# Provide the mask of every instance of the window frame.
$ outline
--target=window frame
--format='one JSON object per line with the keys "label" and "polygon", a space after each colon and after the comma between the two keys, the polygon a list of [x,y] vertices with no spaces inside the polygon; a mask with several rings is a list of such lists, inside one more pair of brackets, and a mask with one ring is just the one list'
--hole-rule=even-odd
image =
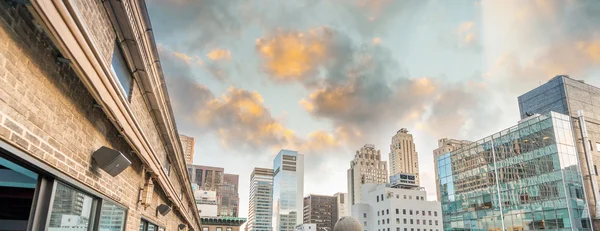
{"label": "window frame", "polygon": [[[127,102],[131,102],[134,84],[135,80],[128,57],[125,52],[117,37],[114,41],[113,55],[111,56],[110,69],[115,79],[123,93]],[[114,59],[117,51],[123,62],[127,72],[131,78],[130,83],[129,89],[125,89],[120,79],[118,74],[114,68]]]}
{"label": "window frame", "polygon": [[52,212],[52,207],[56,193],[56,187],[61,183],[93,198],[95,202],[92,203],[92,208],[88,230],[98,230],[102,205],[105,200],[115,205],[124,210],[123,230],[128,230],[127,223],[127,218],[130,210],[125,206],[105,196],[96,190],[57,170],[47,164],[40,161],[7,143],[0,140],[0,156],[20,166],[38,174],[38,180],[33,198],[34,202],[31,207],[31,214],[36,216],[30,217],[28,224],[28,229],[37,230],[47,230],[50,223],[50,216]]}

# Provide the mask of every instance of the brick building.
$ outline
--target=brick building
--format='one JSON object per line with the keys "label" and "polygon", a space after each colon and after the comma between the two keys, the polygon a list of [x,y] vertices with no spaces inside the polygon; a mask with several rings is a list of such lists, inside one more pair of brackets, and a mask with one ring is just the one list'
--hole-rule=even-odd
{"label": "brick building", "polygon": [[239,195],[238,191],[239,179],[239,175],[224,173],[224,182],[222,186],[218,190],[220,194],[219,207],[220,210],[219,213],[220,216],[233,217],[239,217]]}
{"label": "brick building", "polygon": [[204,190],[217,191],[220,185],[222,185],[224,180],[224,168],[218,167],[207,166],[195,165],[188,165],[187,167],[191,182],[198,185],[200,189]]}
{"label": "brick building", "polygon": [[[92,0],[52,1],[42,0],[0,0],[0,179],[0,195],[2,228],[10,230],[45,230],[49,228],[103,230],[200,230],[200,218],[196,210],[182,149],[175,124],[148,15],[144,1]],[[130,165],[120,173],[107,168],[98,160],[107,157],[104,152],[98,154],[102,146],[126,160],[110,166],[118,168],[123,164]]]}
{"label": "brick building", "polygon": [[185,157],[185,161],[187,165],[189,165],[193,164],[194,154],[194,149],[195,141],[193,137],[191,137],[183,135],[180,134],[180,139]]}
{"label": "brick building", "polygon": [[303,224],[316,224],[317,231],[332,231],[338,218],[337,201],[337,197],[335,196],[317,195],[311,194],[304,198],[304,211]]}

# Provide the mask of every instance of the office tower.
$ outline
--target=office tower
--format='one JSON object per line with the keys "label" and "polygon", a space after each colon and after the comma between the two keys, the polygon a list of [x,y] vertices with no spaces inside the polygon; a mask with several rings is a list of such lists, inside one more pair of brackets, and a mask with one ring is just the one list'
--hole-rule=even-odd
{"label": "office tower", "polygon": [[352,208],[352,216],[359,220],[364,230],[396,231],[400,230],[415,231],[421,230],[425,231],[430,230],[444,230],[442,224],[442,215],[440,202],[434,201],[426,201],[427,194],[422,188],[416,187],[408,189],[400,188],[396,188],[388,184],[366,184],[361,186],[361,199],[362,203],[353,205]]}
{"label": "office tower", "polygon": [[390,175],[394,175],[400,173],[404,175],[410,176],[414,176],[416,185],[419,185],[420,180],[419,179],[418,156],[415,147],[412,134],[409,134],[407,128],[402,128],[392,137],[392,141],[390,147],[389,162],[390,160]]}
{"label": "office tower", "polygon": [[188,165],[188,170],[190,174],[191,182],[197,184],[201,189],[211,191],[217,191],[220,186],[224,180],[223,178],[224,174],[224,169],[219,167],[204,166],[198,165]]}
{"label": "office tower", "polygon": [[359,150],[357,150],[354,159],[350,162],[351,167],[348,171],[348,193],[350,201],[350,205],[360,203],[361,197],[361,191],[360,187],[362,184],[375,183],[387,183],[388,179],[387,162],[381,160],[381,155],[380,150],[376,150],[373,144],[366,144]]}
{"label": "office tower", "polygon": [[194,152],[194,148],[195,142],[193,137],[191,137],[180,134],[181,135],[179,135],[182,146],[183,152],[185,157],[185,161],[186,165],[191,165],[193,164]]}
{"label": "office tower", "polygon": [[338,216],[337,211],[337,197],[333,196],[317,195],[311,194],[304,198],[304,215],[303,224],[316,224],[317,231],[332,231]]}
{"label": "office tower", "polygon": [[250,231],[272,231],[273,197],[273,170],[264,168],[254,168],[250,178],[249,203],[249,208],[247,228]]}
{"label": "office tower", "polygon": [[350,208],[348,200],[348,194],[346,193],[337,193],[333,195],[336,197],[336,201],[337,213],[338,214],[337,219],[342,218],[340,217],[350,216]]}
{"label": "office tower", "polygon": [[[434,157],[435,178],[435,182],[439,182],[439,177],[437,161],[436,161],[440,155],[450,152],[462,147],[471,143],[471,141],[461,140],[451,139],[447,138],[443,138],[438,140],[438,148],[433,151]],[[441,197],[440,193],[439,184],[436,184],[437,201],[441,201]]]}
{"label": "office tower", "polygon": [[459,230],[538,230],[544,229],[555,230],[591,230],[590,220],[582,184],[582,179],[569,116],[551,112],[545,115],[537,115],[521,120],[517,125],[437,157],[444,225],[444,229]]}
{"label": "office tower", "polygon": [[219,216],[230,217],[238,217],[239,194],[238,191],[239,175],[229,174],[225,173],[223,179],[224,177],[223,184],[219,188],[218,193],[219,191]]}
{"label": "office tower", "polygon": [[274,226],[276,231],[293,231],[298,224],[302,224],[303,220],[303,203],[304,169],[304,156],[296,151],[281,149],[273,161],[273,167],[274,171],[273,178],[273,200]]}
{"label": "office tower", "polygon": [[[587,200],[590,207],[595,227],[600,227],[600,193],[598,171],[600,148],[600,88],[571,78],[567,76],[561,75],[553,78],[546,83],[518,97],[520,112],[522,119],[534,114],[545,114],[552,111],[570,116],[574,133],[576,149],[583,174],[586,191]],[[582,110],[581,119],[578,111]]]}

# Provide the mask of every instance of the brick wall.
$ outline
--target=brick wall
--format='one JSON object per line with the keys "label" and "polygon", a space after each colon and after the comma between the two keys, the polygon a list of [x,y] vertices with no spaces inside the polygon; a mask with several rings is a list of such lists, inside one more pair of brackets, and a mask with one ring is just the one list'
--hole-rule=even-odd
{"label": "brick wall", "polygon": [[[21,5],[0,1],[0,139],[21,149],[32,156],[114,200],[127,208],[127,230],[138,229],[141,216],[153,219],[170,230],[178,230],[174,227],[183,222],[177,211],[171,212],[165,217],[157,217],[155,213],[156,206],[168,200],[157,183],[152,206],[145,209],[137,204],[138,189],[143,185],[142,164],[139,158],[131,152],[129,145],[119,137],[119,133],[101,110],[93,107],[94,100],[80,80],[68,65],[57,61],[58,53],[41,29],[37,26],[28,10]],[[91,153],[103,145],[121,151],[132,161],[132,165],[117,177],[112,177],[92,164]],[[133,108],[140,108],[136,115],[136,119],[147,119],[152,117],[143,117],[143,112],[148,113],[147,108],[134,104]],[[147,125],[144,132],[148,134],[156,131]],[[145,120],[144,124],[154,124]],[[156,143],[152,146],[161,146]]]}

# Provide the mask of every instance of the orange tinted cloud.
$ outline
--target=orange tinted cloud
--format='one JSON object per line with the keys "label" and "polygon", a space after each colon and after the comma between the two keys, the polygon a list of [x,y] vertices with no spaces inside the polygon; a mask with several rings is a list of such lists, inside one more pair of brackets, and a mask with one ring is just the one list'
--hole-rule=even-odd
{"label": "orange tinted cloud", "polygon": [[380,44],[381,43],[381,39],[378,37],[377,37],[373,39],[372,42],[374,44]]}
{"label": "orange tinted cloud", "polygon": [[294,131],[288,128],[278,119],[274,118],[264,103],[262,96],[257,92],[253,92],[242,89],[231,87],[220,98],[214,97],[206,101],[204,106],[195,113],[196,122],[202,127],[213,129],[224,147],[241,149],[248,148],[255,149],[278,148],[292,148],[309,154],[339,146],[342,141],[336,135],[324,131],[318,130],[309,134],[306,138],[298,137]]}
{"label": "orange tinted cloud", "polygon": [[186,54],[178,52],[172,52],[173,56],[174,56],[179,59],[189,64],[190,62],[191,64],[192,58],[193,57],[191,57]]}
{"label": "orange tinted cloud", "polygon": [[256,46],[259,53],[264,59],[264,69],[274,77],[280,80],[298,80],[307,75],[315,73],[321,63],[325,61],[328,55],[328,28],[321,27],[304,33],[300,32],[279,32],[272,36],[257,40]]}
{"label": "orange tinted cloud", "polygon": [[207,58],[208,57],[212,60],[230,60],[231,58],[231,54],[229,50],[225,50],[217,48],[207,54]]}

